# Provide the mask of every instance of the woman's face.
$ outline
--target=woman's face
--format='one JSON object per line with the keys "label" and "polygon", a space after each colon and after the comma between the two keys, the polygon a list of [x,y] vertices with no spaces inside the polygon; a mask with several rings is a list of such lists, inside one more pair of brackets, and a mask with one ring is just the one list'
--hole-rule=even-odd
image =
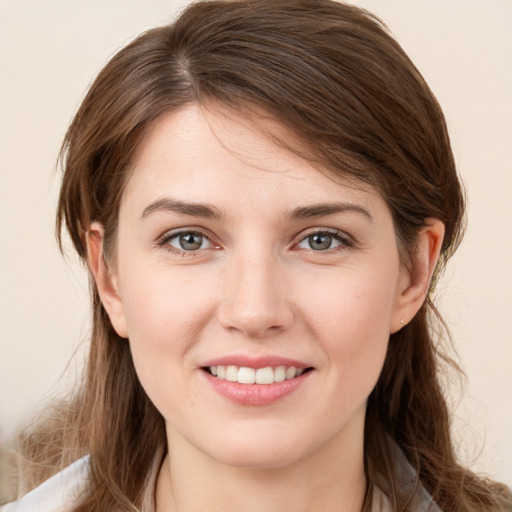
{"label": "woman's face", "polygon": [[111,268],[113,288],[110,297],[104,300],[116,330],[129,341],[136,370],[145,391],[166,420],[169,443],[234,466],[279,467],[338,446],[361,451],[366,400],[380,375],[390,333],[400,327],[402,291],[407,288],[408,274],[400,264],[392,219],[384,200],[372,189],[336,183],[301,158],[273,144],[243,120],[230,118],[219,109],[206,112],[194,106],[163,116],[154,124],[136,157],[120,209],[117,249]]}

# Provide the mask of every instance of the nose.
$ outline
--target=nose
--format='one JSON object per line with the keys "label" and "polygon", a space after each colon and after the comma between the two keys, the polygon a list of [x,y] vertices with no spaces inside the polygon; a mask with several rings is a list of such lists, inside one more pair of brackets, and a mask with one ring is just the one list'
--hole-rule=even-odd
{"label": "nose", "polygon": [[242,334],[253,339],[265,339],[288,329],[294,321],[294,310],[290,295],[290,291],[286,284],[285,274],[275,255],[255,255],[251,257],[242,256],[238,257],[234,256],[227,270],[223,286],[223,299],[219,305],[218,314],[219,323],[226,329]]}

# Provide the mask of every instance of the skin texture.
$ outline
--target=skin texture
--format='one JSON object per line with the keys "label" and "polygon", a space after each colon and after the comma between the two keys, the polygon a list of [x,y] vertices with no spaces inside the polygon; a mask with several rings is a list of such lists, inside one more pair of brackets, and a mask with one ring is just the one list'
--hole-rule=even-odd
{"label": "skin texture", "polygon": [[[103,227],[94,222],[88,234],[89,260],[105,307],[118,334],[129,339],[136,370],[146,392],[166,420],[170,452],[161,471],[157,491],[158,511],[233,510],[338,510],[360,510],[366,486],[363,464],[363,435],[366,401],[380,374],[390,334],[412,319],[423,301],[442,241],[443,225],[429,218],[420,236],[412,269],[401,266],[391,215],[385,202],[373,189],[334,182],[304,160],[269,141],[249,123],[229,116],[219,107],[205,111],[194,105],[163,116],[152,126],[132,165],[131,175],[121,202],[115,257],[102,259]],[[270,356],[292,358],[313,369],[295,391],[267,406],[240,405],[218,394],[209,384],[203,367],[208,360],[228,356]],[[304,217],[291,216],[300,208],[327,204],[344,205],[340,212]],[[208,205],[215,215],[205,216],[203,210],[179,212],[170,203]],[[201,233],[193,250],[183,250],[178,233]],[[327,232],[321,240],[333,241],[329,249],[319,249],[311,235]]]}

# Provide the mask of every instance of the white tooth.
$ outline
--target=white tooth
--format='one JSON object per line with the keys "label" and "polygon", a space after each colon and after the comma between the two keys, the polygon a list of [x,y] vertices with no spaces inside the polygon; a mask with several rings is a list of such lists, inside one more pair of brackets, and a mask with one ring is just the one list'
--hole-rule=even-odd
{"label": "white tooth", "polygon": [[256,381],[256,371],[252,368],[244,367],[240,367],[238,371],[238,382],[244,384],[254,384]]}
{"label": "white tooth", "polygon": [[296,371],[296,375],[297,377],[301,375],[302,374],[304,370],[300,368],[299,367]]}
{"label": "white tooth", "polygon": [[225,380],[236,382],[238,378],[238,369],[236,366],[230,365],[226,367],[225,378]]}
{"label": "white tooth", "polygon": [[274,372],[272,368],[270,367],[264,367],[266,368],[261,368],[256,371],[256,383],[259,384],[272,384],[274,381]]}
{"label": "white tooth", "polygon": [[274,381],[276,382],[280,382],[285,380],[286,378],[286,367],[284,366],[279,366],[275,368],[274,373]]}
{"label": "white tooth", "polygon": [[295,377],[296,375],[297,369],[294,367],[288,367],[286,371],[286,379],[291,379]]}
{"label": "white tooth", "polygon": [[215,376],[217,375],[217,366],[211,366],[210,369],[211,374]]}
{"label": "white tooth", "polygon": [[217,377],[221,379],[225,379],[226,369],[226,367],[222,365],[218,365],[217,368]]}

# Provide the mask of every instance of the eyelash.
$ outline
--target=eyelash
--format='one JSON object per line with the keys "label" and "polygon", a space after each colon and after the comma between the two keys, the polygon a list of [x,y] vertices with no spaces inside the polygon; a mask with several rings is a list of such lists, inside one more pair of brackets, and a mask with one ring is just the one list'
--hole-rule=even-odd
{"label": "eyelash", "polygon": [[[340,244],[333,248],[330,247],[325,250],[304,249],[313,254],[331,254],[340,251],[351,249],[356,246],[355,240],[349,235],[336,229],[328,228],[319,229],[317,228],[305,233],[301,233],[300,239],[292,244],[292,249],[296,250],[299,245],[315,235],[327,235]],[[198,229],[182,229],[174,232],[167,232],[157,240],[157,245],[174,254],[183,257],[196,257],[200,256],[202,252],[209,249],[186,250],[184,249],[179,249],[170,245],[171,241],[183,235],[199,235],[208,241],[215,249],[220,246],[212,241],[212,236]]]}
{"label": "eyelash", "polygon": [[333,248],[330,247],[325,250],[315,250],[311,248],[306,250],[314,254],[331,254],[336,252],[350,249],[355,247],[355,242],[353,238],[347,234],[338,230],[330,228],[326,228],[320,229],[316,228],[306,233],[302,233],[299,241],[293,244],[293,247],[297,247],[301,243],[316,235],[327,235],[339,243],[339,245]]}
{"label": "eyelash", "polygon": [[195,257],[200,256],[200,253],[206,249],[191,250],[179,249],[170,245],[171,241],[185,235],[198,235],[207,240],[212,246],[216,246],[212,240],[211,236],[197,229],[184,229],[172,232],[167,232],[157,240],[157,245],[171,253],[183,257]]}

